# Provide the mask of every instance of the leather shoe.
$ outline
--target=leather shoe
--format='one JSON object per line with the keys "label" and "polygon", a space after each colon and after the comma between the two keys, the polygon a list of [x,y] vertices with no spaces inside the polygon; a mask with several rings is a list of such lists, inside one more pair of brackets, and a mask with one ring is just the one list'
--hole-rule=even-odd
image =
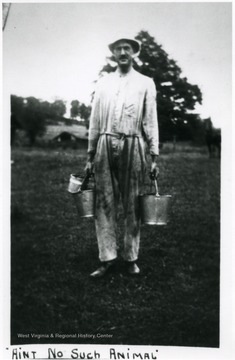
{"label": "leather shoe", "polygon": [[140,273],[140,269],[136,263],[134,262],[130,262],[132,263],[128,263],[127,266],[127,273],[131,275],[138,275]]}
{"label": "leather shoe", "polygon": [[103,277],[109,272],[112,267],[113,269],[114,264],[113,261],[109,261],[107,262],[103,262],[101,266],[96,270],[92,273],[91,272],[90,277],[95,278],[99,278]]}

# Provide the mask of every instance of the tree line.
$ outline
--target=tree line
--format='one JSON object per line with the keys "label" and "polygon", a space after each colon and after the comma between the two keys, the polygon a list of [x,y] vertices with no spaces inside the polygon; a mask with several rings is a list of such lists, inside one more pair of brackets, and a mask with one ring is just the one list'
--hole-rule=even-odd
{"label": "tree line", "polygon": [[[164,49],[155,40],[147,31],[140,31],[135,38],[141,43],[141,50],[138,56],[134,60],[134,68],[141,73],[150,77],[154,80],[157,92],[157,106],[159,126],[160,141],[185,140],[190,140],[200,142],[204,142],[204,124],[199,115],[195,113],[195,106],[202,103],[202,95],[201,91],[197,85],[189,83],[188,79],[182,76],[182,70],[174,59],[171,59]],[[56,119],[64,116],[66,109],[64,100],[56,100],[52,103],[45,101],[41,101],[33,97],[24,98],[11,95],[12,127],[12,141],[17,127],[24,129],[32,145],[35,142],[36,136],[43,134],[45,130],[45,119]],[[79,116],[88,123],[91,110],[91,106],[87,106],[77,100],[71,101],[70,116],[73,119]],[[101,70],[100,75],[114,71],[117,65],[111,55]]]}
{"label": "tree line", "polygon": [[[51,103],[47,101],[43,101],[34,97],[27,97],[25,98],[14,95],[11,95],[11,144],[14,144],[15,136],[17,129],[22,129],[25,133],[31,145],[34,144],[37,136],[42,136],[46,129],[47,121],[54,121],[59,120],[63,118],[66,112],[66,105],[65,101],[58,99]],[[70,112],[70,117],[75,120],[78,116],[82,119],[87,123],[90,115],[91,107],[79,102],[78,100],[73,100],[70,105],[71,105]]]}

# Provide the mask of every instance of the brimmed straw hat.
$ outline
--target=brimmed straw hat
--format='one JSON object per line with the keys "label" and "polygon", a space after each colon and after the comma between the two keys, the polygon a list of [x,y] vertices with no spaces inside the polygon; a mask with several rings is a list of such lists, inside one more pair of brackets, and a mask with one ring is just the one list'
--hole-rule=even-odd
{"label": "brimmed straw hat", "polygon": [[111,52],[113,52],[115,47],[116,46],[118,42],[122,41],[126,41],[126,42],[130,43],[134,51],[134,53],[138,53],[140,50],[140,44],[137,40],[130,38],[120,38],[116,40],[112,43],[108,45],[109,48]]}

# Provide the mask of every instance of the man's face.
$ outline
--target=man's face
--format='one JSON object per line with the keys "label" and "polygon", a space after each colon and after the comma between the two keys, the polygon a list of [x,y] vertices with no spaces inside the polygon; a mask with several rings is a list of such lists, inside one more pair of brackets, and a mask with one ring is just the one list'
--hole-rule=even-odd
{"label": "man's face", "polygon": [[134,53],[133,49],[130,43],[123,41],[121,41],[116,44],[116,45],[113,52],[114,54],[114,56],[117,62],[120,67],[128,67],[130,66],[132,62],[132,58]]}

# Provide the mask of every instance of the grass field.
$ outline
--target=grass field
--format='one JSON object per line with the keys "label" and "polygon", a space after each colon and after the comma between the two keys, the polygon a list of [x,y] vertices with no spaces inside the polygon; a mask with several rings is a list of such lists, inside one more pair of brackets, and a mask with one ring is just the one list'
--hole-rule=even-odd
{"label": "grass field", "polygon": [[[209,159],[205,151],[194,150],[163,154],[159,161],[161,175],[159,180],[160,194],[172,194],[171,222],[166,227],[142,226],[141,245],[139,263],[142,273],[139,278],[131,278],[121,272],[116,272],[97,282],[90,280],[89,275],[98,265],[98,253],[93,219],[78,219],[75,206],[67,189],[70,173],[82,173],[85,163],[85,152],[78,150],[28,148],[12,148],[12,163],[11,268],[11,326],[12,344],[43,343],[78,343],[186,346],[219,347],[219,291],[220,269],[220,163],[218,159]],[[102,334],[94,339],[73,338],[63,339],[54,337],[38,339],[30,337],[32,333],[37,334]],[[19,338],[20,334],[29,334],[29,338]],[[120,215],[120,238],[122,233]],[[107,333],[112,337],[101,337]],[[124,265],[120,259],[120,269]]]}

